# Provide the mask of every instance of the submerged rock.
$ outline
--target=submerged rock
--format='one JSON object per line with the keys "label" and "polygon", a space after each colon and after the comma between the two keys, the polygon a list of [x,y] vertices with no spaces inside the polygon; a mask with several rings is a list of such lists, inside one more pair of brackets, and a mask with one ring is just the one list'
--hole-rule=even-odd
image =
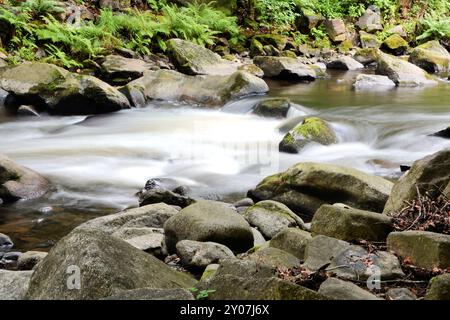
{"label": "submerged rock", "polygon": [[154,71],[146,72],[143,77],[133,81],[120,89],[130,100],[133,106],[140,106],[147,101],[152,100],[158,100],[173,101],[197,104],[203,106],[210,106],[214,107],[223,105],[227,102],[236,99],[249,95],[266,93],[269,89],[266,83],[261,79],[251,74],[242,71],[238,71],[230,75],[220,76],[188,76],[175,71],[167,70]]}
{"label": "submerged rock", "polygon": [[0,87],[9,92],[10,92],[9,107],[14,107],[18,108],[21,105],[31,105],[44,110],[52,114],[64,115],[95,114],[112,112],[131,107],[126,97],[113,87],[92,76],[82,75],[71,73],[54,65],[43,63],[34,62],[32,63],[26,63],[7,69],[0,78]]}
{"label": "submerged rock", "polygon": [[84,300],[105,298],[123,290],[130,290],[142,288],[167,289],[186,288],[192,287],[196,281],[188,275],[172,269],[154,257],[133,247],[125,242],[100,231],[78,230],[73,231],[67,236],[60,240],[45,259],[38,265],[32,277],[27,295],[27,299],[60,299],[64,300],[79,299]]}
{"label": "submerged rock", "polygon": [[248,196],[257,201],[268,200],[273,200],[283,203],[299,215],[313,216],[317,209],[324,204],[333,204],[339,201],[358,209],[380,212],[384,210],[383,209],[393,186],[392,182],[379,177],[370,175],[354,169],[329,164],[307,163],[300,163],[283,172],[273,175],[266,178],[253,189],[248,192]]}
{"label": "submerged rock", "polygon": [[279,146],[279,151],[290,153],[298,153],[308,144],[314,142],[326,145],[337,143],[337,138],[334,132],[328,123],[321,119],[316,117],[310,117],[304,119],[302,123],[299,124],[287,133],[284,137]]}
{"label": "submerged rock", "polygon": [[254,63],[264,71],[264,76],[269,78],[273,78],[289,80],[304,81],[312,81],[316,79],[317,75],[314,69],[297,59],[286,57],[267,57],[259,56],[254,58]]}
{"label": "submerged rock", "polygon": [[376,75],[361,74],[357,76],[357,77],[355,82],[353,86],[357,91],[370,90],[388,90],[393,88],[397,85],[386,76]]}
{"label": "submerged rock", "polygon": [[5,156],[0,155],[0,199],[4,202],[13,202],[19,200],[25,200],[39,198],[49,191],[50,187],[50,182],[37,173],[30,169],[20,166]]}
{"label": "submerged rock", "polygon": [[409,61],[430,73],[450,72],[450,54],[444,47],[440,45],[439,41],[433,40],[418,46],[412,50]]}

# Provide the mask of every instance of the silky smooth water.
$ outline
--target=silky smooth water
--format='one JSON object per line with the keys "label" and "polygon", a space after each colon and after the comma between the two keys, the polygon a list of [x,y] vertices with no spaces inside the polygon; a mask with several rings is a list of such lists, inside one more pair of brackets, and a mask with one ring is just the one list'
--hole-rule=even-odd
{"label": "silky smooth water", "polygon": [[[442,82],[436,86],[421,88],[402,88],[386,91],[354,92],[351,85],[357,73],[334,73],[330,78],[307,84],[268,82],[271,88],[270,97],[287,97],[295,104],[287,119],[269,119],[250,114],[253,106],[265,97],[252,97],[231,103],[217,111],[167,103],[150,104],[146,108],[127,110],[108,115],[94,116],[19,118],[0,115],[0,151],[19,163],[31,168],[47,177],[54,186],[52,192],[42,199],[20,202],[0,207],[0,232],[10,235],[16,243],[16,249],[47,248],[77,225],[91,218],[137,206],[136,194],[149,178],[169,178],[181,185],[189,186],[195,196],[230,200],[245,196],[246,192],[266,176],[286,169],[293,164],[304,161],[325,162],[348,166],[391,179],[400,177],[399,165],[408,164],[429,154],[450,146],[450,140],[428,136],[450,125],[450,83]],[[337,133],[340,143],[330,146],[310,145],[297,155],[278,153],[278,144],[285,133],[305,116],[315,115],[329,121]]]}

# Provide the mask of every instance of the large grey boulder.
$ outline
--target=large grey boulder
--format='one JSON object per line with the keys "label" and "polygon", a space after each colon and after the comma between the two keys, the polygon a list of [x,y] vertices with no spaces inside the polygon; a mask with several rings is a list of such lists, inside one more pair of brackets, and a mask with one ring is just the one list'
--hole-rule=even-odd
{"label": "large grey boulder", "polygon": [[418,189],[421,195],[426,193],[432,198],[437,198],[450,182],[450,150],[443,150],[416,161],[413,165],[410,170],[396,182],[384,209],[384,213],[389,214],[398,212],[405,207],[406,203],[418,197],[417,190]]}
{"label": "large grey boulder", "polygon": [[214,107],[221,106],[232,100],[241,98],[248,95],[261,94],[268,92],[269,89],[265,81],[249,73],[242,71],[238,71],[230,75],[200,76],[189,76],[175,71],[167,70],[152,71],[145,72],[144,76],[129,83],[120,89],[130,100],[133,106],[143,106],[147,100],[156,100],[173,101],[198,104],[198,105]]}
{"label": "large grey boulder", "polygon": [[10,103],[10,107],[18,107],[21,105],[32,105],[53,114],[64,115],[93,114],[112,112],[131,107],[126,97],[115,88],[100,80],[91,76],[72,73],[54,65],[43,63],[34,62],[32,63],[24,63],[6,70],[0,78],[0,87],[11,94]]}
{"label": "large grey boulder", "polygon": [[0,155],[0,199],[4,202],[8,202],[38,198],[42,196],[49,191],[50,187],[49,181],[34,171],[25,167],[23,167],[14,162],[6,156]]}
{"label": "large grey boulder", "polygon": [[267,177],[252,190],[247,194],[256,201],[267,200],[273,200],[283,203],[299,215],[313,216],[317,209],[324,204],[334,204],[337,200],[358,209],[380,212],[382,211],[389,195],[393,184],[391,182],[379,177],[369,175],[354,169],[329,164],[307,163],[299,163],[284,172]]}
{"label": "large grey boulder", "polygon": [[431,73],[450,72],[450,54],[437,40],[433,40],[418,46],[412,50],[409,60],[414,64]]}
{"label": "large grey boulder", "polygon": [[418,86],[434,84],[437,82],[432,80],[428,74],[422,69],[413,64],[399,58],[380,52],[378,56],[376,73],[379,75],[383,75],[387,76],[398,86]]}
{"label": "large grey boulder", "polygon": [[381,242],[385,241],[389,233],[393,230],[392,219],[386,215],[352,208],[344,205],[334,204],[336,205],[324,205],[319,208],[313,218],[311,225],[311,231],[313,235],[320,234],[347,241],[364,240],[368,241]]}
{"label": "large grey boulder", "polygon": [[327,64],[327,68],[330,69],[347,70],[352,71],[357,70],[364,69],[364,65],[357,61],[351,57],[347,56],[341,56],[331,61]]}
{"label": "large grey boulder", "polygon": [[238,64],[223,59],[217,54],[206,48],[188,41],[180,39],[172,39],[167,42],[168,52],[171,61],[176,67],[178,71],[190,75],[229,75],[237,71]]}
{"label": "large grey boulder", "polygon": [[144,72],[151,69],[155,66],[143,60],[131,58],[127,58],[117,55],[109,55],[105,57],[105,61],[101,65],[100,74],[105,81],[114,85],[122,85],[127,83],[142,76],[143,76]]}
{"label": "large grey boulder", "polygon": [[367,291],[350,282],[341,280],[336,278],[329,278],[324,282],[322,283],[318,291],[318,293],[328,297],[331,299],[340,300],[382,300],[382,299]]}
{"label": "large grey boulder", "polygon": [[0,270],[0,300],[23,300],[28,289],[29,284],[31,276],[33,272],[31,271],[16,271]]}
{"label": "large grey boulder", "polygon": [[247,221],[227,204],[213,201],[200,201],[183,209],[179,213],[167,220],[164,226],[165,234],[165,243],[170,254],[176,252],[176,244],[182,240],[207,241],[219,243],[224,245],[236,252],[242,252],[246,251],[252,247],[254,238],[250,226]]}
{"label": "large grey boulder", "polygon": [[182,240],[176,244],[177,254],[180,257],[182,265],[187,268],[197,270],[206,268],[209,264],[217,263],[221,260],[226,259],[230,259],[235,258],[233,253],[230,249],[223,245],[217,243],[211,242],[201,242],[189,240]]}
{"label": "large grey boulder", "polygon": [[288,228],[283,230],[270,240],[269,246],[283,250],[293,255],[302,261],[304,259],[306,246],[312,238],[310,233],[306,231],[296,228]]}
{"label": "large grey boulder", "polygon": [[264,71],[264,76],[270,78],[274,78],[291,80],[304,81],[312,81],[316,79],[317,75],[315,70],[309,66],[304,64],[298,59],[287,57],[272,57],[258,56],[254,58],[254,63],[260,68]]}
{"label": "large grey boulder", "polygon": [[281,231],[287,228],[296,226],[304,228],[304,222],[284,204],[275,201],[268,200],[257,203],[246,210],[243,214],[244,218],[249,222],[249,224],[257,228],[267,240],[272,238]]}
{"label": "large grey boulder", "polygon": [[47,257],[38,265],[32,277],[27,295],[27,299],[43,299],[84,300],[105,298],[124,290],[130,290],[142,288],[171,289],[192,287],[196,281],[188,275],[172,269],[154,257],[133,247],[125,242],[109,235],[105,232],[76,229],[58,242],[56,246],[52,248]]}

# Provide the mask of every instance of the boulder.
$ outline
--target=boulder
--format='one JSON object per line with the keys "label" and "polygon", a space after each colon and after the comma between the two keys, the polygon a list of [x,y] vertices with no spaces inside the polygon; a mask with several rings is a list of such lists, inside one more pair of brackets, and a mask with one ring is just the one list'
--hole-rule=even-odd
{"label": "boulder", "polygon": [[293,153],[298,153],[308,144],[313,142],[325,145],[330,145],[337,142],[337,137],[330,125],[325,121],[316,117],[307,117],[302,122],[297,125],[285,135],[279,146],[279,150],[282,152]]}
{"label": "boulder", "polygon": [[24,253],[18,258],[17,267],[18,268],[16,269],[25,271],[26,270],[31,270],[45,258],[48,254],[47,252],[33,251],[28,251]]}
{"label": "boulder", "polygon": [[304,260],[306,246],[312,238],[310,233],[306,231],[296,228],[288,228],[283,230],[270,240],[269,246],[275,248],[283,250],[293,255],[299,259]]}
{"label": "boulder", "polygon": [[149,63],[139,59],[130,58],[126,58],[118,55],[109,55],[105,57],[105,61],[101,65],[100,73],[103,79],[111,84],[116,85],[123,85],[131,81],[143,76],[144,72],[148,70],[152,69],[153,65]]}
{"label": "boulder", "polygon": [[316,79],[317,75],[314,69],[307,65],[303,63],[298,59],[291,58],[287,57],[272,57],[258,56],[254,58],[254,63],[264,71],[264,76],[270,78],[274,78],[287,80],[302,81],[312,81]]}
{"label": "boulder", "polygon": [[382,31],[383,29],[381,16],[379,12],[372,11],[372,10],[368,8],[355,24],[357,27],[370,33],[373,32],[378,31]]}
{"label": "boulder", "polygon": [[445,273],[445,274],[434,277],[430,282],[427,292],[425,296],[425,300],[450,300],[450,273]]}
{"label": "boulder", "polygon": [[351,71],[363,69],[364,65],[360,63],[351,57],[347,56],[342,56],[338,58],[333,60],[327,64],[327,69],[349,70]]}
{"label": "boulder", "polygon": [[381,45],[381,42],[378,40],[377,36],[363,31],[360,31],[359,33],[361,45],[362,48],[374,48],[378,49]]}
{"label": "boulder", "polygon": [[288,42],[288,38],[287,37],[283,35],[271,34],[260,34],[262,35],[258,35],[254,36],[252,40],[256,40],[262,44],[264,46],[270,45],[277,49],[278,51],[282,51],[285,49]]}
{"label": "boulder", "polygon": [[18,107],[21,105],[32,105],[53,114],[64,115],[95,114],[112,112],[131,107],[126,97],[113,87],[92,76],[75,74],[54,65],[43,63],[34,62],[32,63],[24,63],[6,70],[0,79],[0,87],[12,94],[9,107]]}
{"label": "boulder", "polygon": [[207,266],[211,264],[216,263],[223,259],[230,259],[235,258],[234,254],[230,249],[223,245],[217,243],[211,242],[201,242],[189,240],[181,240],[176,245],[177,254],[180,258],[183,266],[188,269],[199,270],[204,270]]}
{"label": "boulder", "polygon": [[389,233],[393,230],[392,219],[386,215],[372,212],[355,209],[344,205],[334,204],[336,205],[323,205],[318,209],[313,218],[311,227],[311,231],[313,235],[319,234],[347,241],[366,240],[366,241],[381,242],[385,241]]}
{"label": "boulder", "polygon": [[363,74],[358,75],[354,84],[353,85],[354,89],[358,91],[370,90],[372,91],[377,90],[375,91],[382,90],[388,90],[393,88],[397,85],[386,76]]}
{"label": "boulder", "polygon": [[244,64],[240,66],[239,65],[238,70],[241,71],[246,72],[255,76],[259,78],[263,78],[264,76],[264,71],[260,68],[258,67],[254,64]]}
{"label": "boulder", "polygon": [[379,50],[375,48],[364,48],[358,50],[353,57],[354,59],[364,65],[367,65],[375,63],[378,61],[379,54]]}
{"label": "boulder", "polygon": [[328,164],[306,163],[299,163],[284,172],[267,177],[252,190],[248,191],[248,196],[257,201],[268,200],[272,200],[280,202],[286,205],[300,216],[313,216],[317,209],[324,204],[334,204],[337,200],[357,209],[367,210],[377,212],[382,211],[389,195],[393,184],[389,181],[379,177],[369,175],[354,169]]}
{"label": "boulder", "polygon": [[318,235],[309,240],[305,247],[304,256],[305,261],[304,264],[305,267],[311,270],[317,270],[323,267],[331,262],[333,258],[350,247],[351,245],[347,242],[333,238],[321,235]]}
{"label": "boulder", "polygon": [[16,270],[17,268],[17,263],[19,258],[22,254],[21,252],[17,252],[12,251],[8,252],[0,252],[0,269]]}
{"label": "boulder", "polygon": [[450,72],[450,54],[438,41],[434,40],[420,45],[413,49],[410,55],[409,61],[427,71],[431,73],[441,73]]}
{"label": "boulder", "polygon": [[329,20],[325,20],[325,25],[326,31],[330,38],[333,42],[342,42],[347,39],[347,34],[346,36],[347,30],[344,21],[341,19],[327,19]]}
{"label": "boulder", "polygon": [[5,156],[0,155],[0,199],[4,202],[13,202],[19,200],[25,200],[39,198],[49,191],[50,187],[50,182],[33,170],[21,166]]}
{"label": "boulder", "polygon": [[300,266],[301,261],[293,255],[285,251],[272,247],[262,248],[257,250],[253,253],[249,255],[244,259],[254,261],[261,264],[268,266],[273,269],[280,267],[287,268],[292,268]]}
{"label": "boulder", "polygon": [[206,283],[200,283],[198,287],[201,290],[216,290],[209,294],[208,300],[326,300],[326,298],[312,290],[274,277],[268,278],[251,278],[232,275],[215,276],[215,277]]}
{"label": "boulder", "polygon": [[321,15],[316,13],[309,9],[304,7],[305,6],[298,6],[301,11],[301,15],[299,19],[298,20],[298,25],[299,29],[302,33],[307,34],[309,33],[311,29],[316,27],[326,19]]}
{"label": "boulder", "polygon": [[182,240],[207,241],[219,243],[224,245],[236,252],[243,252],[253,247],[253,234],[247,221],[227,204],[213,201],[200,201],[183,209],[176,215],[167,220],[164,226],[165,234],[165,243],[170,254],[176,251],[176,244]]}
{"label": "boulder", "polygon": [[376,73],[380,75],[386,75],[399,86],[418,86],[434,84],[437,82],[430,79],[430,76],[422,69],[418,67],[413,64],[393,56],[386,54],[380,52],[378,59],[378,63]]}
{"label": "boulder", "polygon": [[280,99],[267,99],[260,102],[256,105],[253,111],[256,115],[267,117],[271,117],[284,118],[286,117],[291,106],[289,99],[278,98]]}
{"label": "boulder", "polygon": [[367,291],[350,282],[341,280],[336,278],[329,278],[322,283],[318,291],[318,293],[331,299],[340,300],[384,300]]}
{"label": "boulder", "polygon": [[85,300],[105,298],[124,290],[130,290],[142,288],[167,289],[186,288],[192,287],[196,281],[188,275],[172,269],[154,257],[133,247],[127,243],[111,236],[104,232],[75,229],[67,236],[60,240],[43,261],[38,265],[33,274],[27,294],[28,299],[40,299]]}
{"label": "boulder", "polygon": [[400,55],[404,54],[408,48],[408,44],[406,40],[403,39],[400,35],[396,34],[392,34],[392,35],[385,39],[381,45],[381,49],[391,54],[399,56]]}
{"label": "boulder", "polygon": [[27,292],[31,276],[33,272],[31,271],[16,271],[0,270],[0,300],[23,300]]}
{"label": "boulder", "polygon": [[449,139],[450,139],[450,126],[448,127],[447,128],[437,132],[431,135],[433,136]]}
{"label": "boulder", "polygon": [[263,235],[262,235],[260,231],[259,231],[255,228],[251,228],[252,230],[253,235],[254,239],[254,247],[258,247],[263,245],[267,242]]}
{"label": "boulder", "polygon": [[237,259],[226,259],[221,261],[219,266],[216,271],[214,275],[215,276],[231,275],[239,277],[250,278],[269,278],[274,276],[275,271],[272,267],[257,261],[246,259],[247,260]]}
{"label": "boulder", "polygon": [[135,301],[138,300],[154,301],[158,300],[175,301],[182,300],[180,301],[195,300],[192,294],[189,290],[180,288],[174,289],[166,289],[144,288],[138,289],[121,291],[111,296],[104,299],[105,300],[117,300],[121,301],[126,300],[126,301],[131,300]]}
{"label": "boulder", "polygon": [[249,224],[257,228],[263,235],[267,239],[271,239],[278,233],[286,228],[298,226],[299,227],[304,228],[304,222],[284,204],[275,201],[267,200],[256,203],[245,211],[243,215]]}
{"label": "boulder", "polygon": [[162,244],[164,237],[164,231],[162,228],[134,227],[130,228],[124,227],[113,233],[112,232],[112,236],[121,239],[125,241],[134,247],[138,249],[152,254],[159,257],[162,256]]}
{"label": "boulder", "polygon": [[242,71],[238,71],[230,75],[220,76],[188,76],[175,71],[168,70],[146,71],[142,77],[129,83],[120,89],[130,100],[133,106],[142,106],[146,101],[155,100],[175,101],[180,102],[197,104],[203,106],[221,106],[232,100],[241,98],[248,95],[261,94],[268,92],[269,88],[263,80],[251,74]]}
{"label": "boulder", "polygon": [[261,42],[254,38],[251,41],[249,49],[250,49],[250,55],[252,58],[258,56],[265,56],[266,54],[265,49],[264,51],[264,46]]}
{"label": "boulder", "polygon": [[388,250],[394,253],[404,259],[408,258],[413,265],[423,268],[433,269],[434,267],[445,269],[450,267],[450,235],[441,234],[423,231],[404,231],[402,232],[394,232],[388,235],[387,242]]}
{"label": "boulder", "polygon": [[399,300],[403,301],[412,300],[416,300],[417,296],[410,290],[406,288],[391,288],[386,292],[386,296],[388,300]]}
{"label": "boulder", "polygon": [[139,201],[139,206],[144,206],[152,204],[163,203],[176,206],[183,208],[192,204],[196,201],[189,197],[173,191],[167,189],[163,187],[157,187],[155,188],[147,189],[142,191],[138,193]]}
{"label": "boulder", "polygon": [[208,49],[188,41],[179,39],[172,39],[167,42],[168,54],[172,63],[176,66],[177,70],[188,75],[230,75],[237,71],[238,64],[223,59],[217,54]]}
{"label": "boulder", "polygon": [[398,212],[405,207],[405,203],[417,198],[417,187],[422,195],[426,193],[432,198],[437,198],[450,182],[450,150],[443,150],[441,151],[414,162],[410,170],[396,182],[384,209],[384,213],[389,214]]}
{"label": "boulder", "polygon": [[2,233],[0,233],[0,253],[4,252],[8,252],[14,245],[13,241],[10,238],[10,237]]}

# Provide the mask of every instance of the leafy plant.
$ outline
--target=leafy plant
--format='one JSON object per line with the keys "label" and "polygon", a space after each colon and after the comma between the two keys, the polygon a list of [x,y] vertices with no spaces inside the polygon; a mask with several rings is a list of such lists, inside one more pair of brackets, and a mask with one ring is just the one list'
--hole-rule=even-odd
{"label": "leafy plant", "polygon": [[422,31],[421,35],[417,37],[418,41],[435,39],[440,40],[450,39],[450,17],[437,17],[430,15],[428,15],[421,21]]}
{"label": "leafy plant", "polygon": [[275,29],[274,27],[281,29],[290,29],[299,15],[296,4],[295,0],[256,0],[256,9],[258,20],[262,26],[271,30]]}
{"label": "leafy plant", "polygon": [[37,18],[45,16],[52,14],[62,13],[64,10],[61,5],[60,1],[48,0],[29,0],[24,2],[20,5],[24,12],[28,12],[32,18]]}
{"label": "leafy plant", "polygon": [[189,289],[189,290],[195,294],[196,294],[195,299],[198,300],[204,300],[208,298],[210,296],[208,295],[217,291],[215,290],[200,290],[194,287]]}

